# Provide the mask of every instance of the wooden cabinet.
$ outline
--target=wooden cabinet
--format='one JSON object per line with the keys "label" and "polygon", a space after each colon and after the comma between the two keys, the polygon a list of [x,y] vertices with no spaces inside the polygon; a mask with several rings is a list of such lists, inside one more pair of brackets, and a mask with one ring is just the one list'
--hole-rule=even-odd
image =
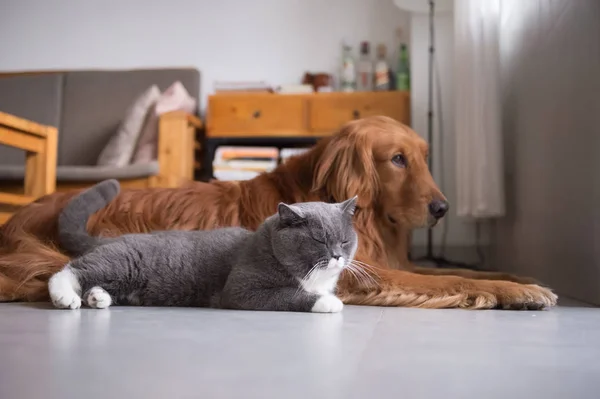
{"label": "wooden cabinet", "polygon": [[301,95],[275,94],[269,93],[251,93],[217,94],[209,97],[207,113],[207,137],[260,137],[321,136],[333,133],[348,121],[374,115],[383,115],[391,117],[406,124],[410,124],[410,98],[408,92],[388,92],[320,93]]}
{"label": "wooden cabinet", "polygon": [[308,122],[309,130],[313,132],[325,133],[334,131],[347,122],[351,120],[377,115],[383,115],[388,116],[407,124],[409,123],[409,110],[408,97],[405,93],[393,92],[372,93],[355,93],[348,95],[315,95],[309,101],[309,109]]}
{"label": "wooden cabinet", "polygon": [[243,95],[215,95],[209,99],[209,104],[207,122],[207,135],[212,136],[226,136],[230,137],[241,136],[255,136],[274,135],[283,136],[296,135],[306,129],[305,117],[307,103],[301,96],[292,96],[269,94],[264,95],[250,94]]}

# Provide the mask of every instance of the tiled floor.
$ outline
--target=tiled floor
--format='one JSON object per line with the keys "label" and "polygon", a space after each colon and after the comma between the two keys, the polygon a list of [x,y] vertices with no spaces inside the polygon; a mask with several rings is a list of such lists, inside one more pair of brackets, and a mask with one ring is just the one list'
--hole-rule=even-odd
{"label": "tiled floor", "polygon": [[564,307],[535,312],[493,311],[428,310],[347,306],[340,315],[225,311],[198,309],[122,308],[71,311],[51,309],[48,305],[0,304],[0,399],[57,398],[113,399],[128,398],[400,398],[405,399],[436,398],[571,399],[600,397],[600,308]]}

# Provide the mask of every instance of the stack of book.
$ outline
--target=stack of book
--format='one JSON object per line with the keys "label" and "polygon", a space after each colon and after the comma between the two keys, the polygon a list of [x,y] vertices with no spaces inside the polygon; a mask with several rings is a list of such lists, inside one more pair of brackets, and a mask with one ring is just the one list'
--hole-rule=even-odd
{"label": "stack of book", "polygon": [[263,81],[251,81],[247,82],[229,81],[218,81],[214,83],[215,91],[218,95],[219,93],[254,92],[272,92],[273,90],[271,86],[267,83]]}
{"label": "stack of book", "polygon": [[215,178],[226,181],[237,180],[246,180],[251,179],[257,176],[261,173],[270,171],[277,167],[279,156],[279,150],[275,147],[257,147],[235,146],[222,146],[216,150],[213,162],[213,173]]}
{"label": "stack of book", "polygon": [[286,162],[289,158],[303,153],[310,150],[310,148],[282,148],[279,154],[281,162],[282,163]]}
{"label": "stack of book", "polygon": [[314,92],[313,86],[306,84],[288,84],[286,85],[281,85],[276,88],[274,92],[281,94],[308,94]]}

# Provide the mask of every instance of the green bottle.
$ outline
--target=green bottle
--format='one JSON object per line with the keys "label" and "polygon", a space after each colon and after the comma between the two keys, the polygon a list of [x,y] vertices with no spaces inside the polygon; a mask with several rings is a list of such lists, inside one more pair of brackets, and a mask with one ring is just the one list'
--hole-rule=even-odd
{"label": "green bottle", "polygon": [[396,75],[396,86],[397,90],[402,91],[410,91],[410,70],[408,52],[406,44],[401,44],[398,67]]}

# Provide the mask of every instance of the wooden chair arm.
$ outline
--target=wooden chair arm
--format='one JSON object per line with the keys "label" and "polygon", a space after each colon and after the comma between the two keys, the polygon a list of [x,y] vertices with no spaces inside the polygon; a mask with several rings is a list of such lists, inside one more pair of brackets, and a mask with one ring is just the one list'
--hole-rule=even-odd
{"label": "wooden chair arm", "polygon": [[48,130],[56,131],[56,128],[49,126],[39,124],[35,122],[6,113],[0,112],[0,127],[4,128],[9,129],[14,132],[20,132],[40,137],[47,137],[48,133]]}
{"label": "wooden chair arm", "polygon": [[193,181],[194,170],[195,136],[197,130],[203,126],[202,121],[195,116],[181,111],[175,111],[161,115],[159,122],[158,147],[159,174],[152,185],[162,187],[178,187],[188,181]]}
{"label": "wooden chair arm", "polygon": [[39,124],[16,116],[0,112],[0,144],[2,144],[27,151],[38,153],[44,151],[45,143],[49,136],[56,135],[56,128]]}
{"label": "wooden chair arm", "polygon": [[[54,127],[42,125],[16,116],[0,112],[0,143],[26,151],[24,195],[0,192],[0,204],[7,204],[11,206],[21,206],[26,205],[40,197],[54,192],[56,188],[56,174],[58,130]],[[11,216],[11,212],[0,212],[0,225]]]}

